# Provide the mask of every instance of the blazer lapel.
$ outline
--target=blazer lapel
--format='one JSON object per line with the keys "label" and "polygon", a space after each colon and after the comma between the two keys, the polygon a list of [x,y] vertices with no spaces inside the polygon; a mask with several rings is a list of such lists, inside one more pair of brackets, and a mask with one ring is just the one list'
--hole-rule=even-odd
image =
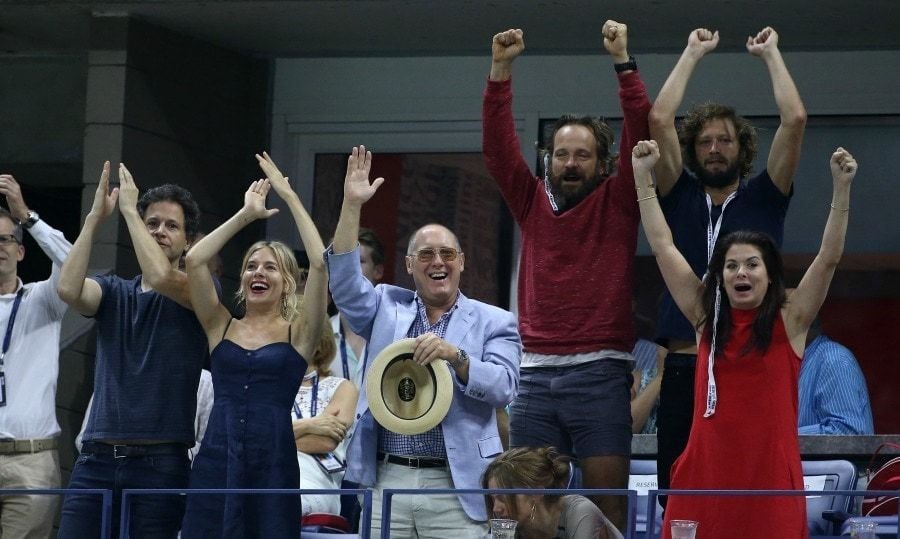
{"label": "blazer lapel", "polygon": [[408,337],[407,335],[416,315],[416,303],[414,299],[409,303],[396,303],[396,320],[394,337],[392,342]]}
{"label": "blazer lapel", "polygon": [[457,304],[457,312],[452,315],[449,322],[446,334],[446,340],[458,347],[459,347],[472,327],[474,315],[474,309],[469,299],[460,292]]}

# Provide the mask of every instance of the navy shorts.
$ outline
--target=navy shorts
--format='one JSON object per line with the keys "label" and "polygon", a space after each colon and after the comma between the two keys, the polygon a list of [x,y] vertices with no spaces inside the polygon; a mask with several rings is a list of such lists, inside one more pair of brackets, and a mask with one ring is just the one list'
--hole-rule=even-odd
{"label": "navy shorts", "polygon": [[535,446],[552,446],[564,453],[580,458],[596,456],[629,456],[631,451],[632,426],[630,404],[630,392],[632,384],[631,361],[607,358],[569,367],[537,367],[521,368],[518,394],[510,407],[510,443],[512,447]]}

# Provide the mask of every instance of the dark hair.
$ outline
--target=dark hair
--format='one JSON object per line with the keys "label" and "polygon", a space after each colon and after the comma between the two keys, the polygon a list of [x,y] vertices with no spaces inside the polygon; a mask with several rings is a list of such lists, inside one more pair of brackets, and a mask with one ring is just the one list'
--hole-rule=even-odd
{"label": "dark hair", "polygon": [[152,204],[165,201],[173,202],[179,204],[182,208],[184,215],[185,236],[190,243],[199,232],[200,210],[192,195],[187,189],[175,184],[163,184],[163,185],[151,188],[144,192],[137,203],[137,209],[142,220],[148,207]]}
{"label": "dark hair", "polygon": [[554,150],[555,136],[560,129],[568,125],[578,125],[583,126],[590,130],[595,139],[598,162],[602,164],[604,177],[610,175],[614,172],[617,155],[610,150],[615,140],[614,133],[607,123],[601,119],[594,116],[567,114],[560,117],[555,124],[550,139],[544,154],[552,157]]}
{"label": "dark hair", "polygon": [[755,129],[749,121],[736,113],[734,108],[714,103],[706,103],[692,108],[681,122],[678,135],[681,146],[685,165],[688,169],[696,174],[701,168],[696,155],[695,142],[697,137],[703,129],[705,124],[711,120],[718,119],[730,120],[735,128],[738,145],[738,161],[739,177],[744,178],[749,174],[752,168],[752,162],[757,152],[757,134]]}
{"label": "dark hair", "polygon": [[372,261],[374,266],[384,265],[385,256],[384,247],[382,243],[376,234],[372,229],[361,227],[358,234],[358,240],[359,244],[370,248]]}
{"label": "dark hair", "polygon": [[[489,488],[488,484],[491,479],[495,481],[497,488],[506,489],[526,488],[541,489],[565,488],[570,474],[570,457],[561,454],[553,447],[520,447],[503,452],[488,465],[482,477],[482,488]],[[492,495],[485,495],[486,510],[490,516],[493,510]],[[511,497],[497,495],[505,499],[505,503],[514,514],[516,506]],[[543,498],[551,503],[559,501],[560,495],[547,495]]]}
{"label": "dark hair", "polygon": [[714,320],[716,293],[717,287],[721,289],[721,303],[716,330],[716,355],[721,354],[730,337],[732,327],[728,298],[722,284],[726,254],[730,247],[737,244],[753,245],[759,249],[770,281],[753,325],[752,336],[743,352],[748,352],[753,348],[760,350],[767,349],[771,341],[774,323],[786,300],[783,263],[781,255],[773,239],[767,234],[752,231],[740,230],[729,234],[719,240],[714,250],[704,282],[704,287],[702,295],[703,317],[698,326],[707,325],[705,333],[712,330],[707,323]]}
{"label": "dark hair", "polygon": [[23,241],[23,231],[20,223],[6,208],[0,207],[0,218],[6,218],[10,220],[14,226],[13,231],[13,235],[16,239],[19,244],[21,245]]}

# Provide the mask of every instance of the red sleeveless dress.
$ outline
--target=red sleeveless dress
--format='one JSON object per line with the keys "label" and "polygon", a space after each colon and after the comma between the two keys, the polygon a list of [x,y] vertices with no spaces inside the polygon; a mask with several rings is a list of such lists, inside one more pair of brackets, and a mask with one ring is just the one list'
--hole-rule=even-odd
{"label": "red sleeveless dress", "polygon": [[[710,343],[705,337],[700,344],[697,359],[693,421],[687,447],[671,468],[671,485],[672,489],[713,489],[802,490],[804,486],[797,430],[798,398],[798,377],[801,360],[791,348],[781,315],[775,320],[771,345],[764,353],[754,349],[745,354],[740,353],[752,335],[752,327],[757,311],[730,309],[734,328],[722,355],[715,358],[714,369],[718,400],[714,415],[705,419],[708,374],[707,369]],[[697,539],[770,539],[775,537],[789,539],[808,537],[805,498],[801,496],[718,496],[669,496],[663,529],[665,539],[671,538],[669,520],[686,519],[698,521]]]}

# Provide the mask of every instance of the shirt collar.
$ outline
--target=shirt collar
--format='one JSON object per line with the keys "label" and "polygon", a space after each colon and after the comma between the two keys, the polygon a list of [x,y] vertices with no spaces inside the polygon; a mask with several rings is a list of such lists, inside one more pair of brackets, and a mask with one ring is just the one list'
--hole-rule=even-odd
{"label": "shirt collar", "polygon": [[11,298],[15,296],[18,292],[24,285],[20,277],[17,276],[17,285],[15,290],[9,293],[0,295],[0,298]]}

